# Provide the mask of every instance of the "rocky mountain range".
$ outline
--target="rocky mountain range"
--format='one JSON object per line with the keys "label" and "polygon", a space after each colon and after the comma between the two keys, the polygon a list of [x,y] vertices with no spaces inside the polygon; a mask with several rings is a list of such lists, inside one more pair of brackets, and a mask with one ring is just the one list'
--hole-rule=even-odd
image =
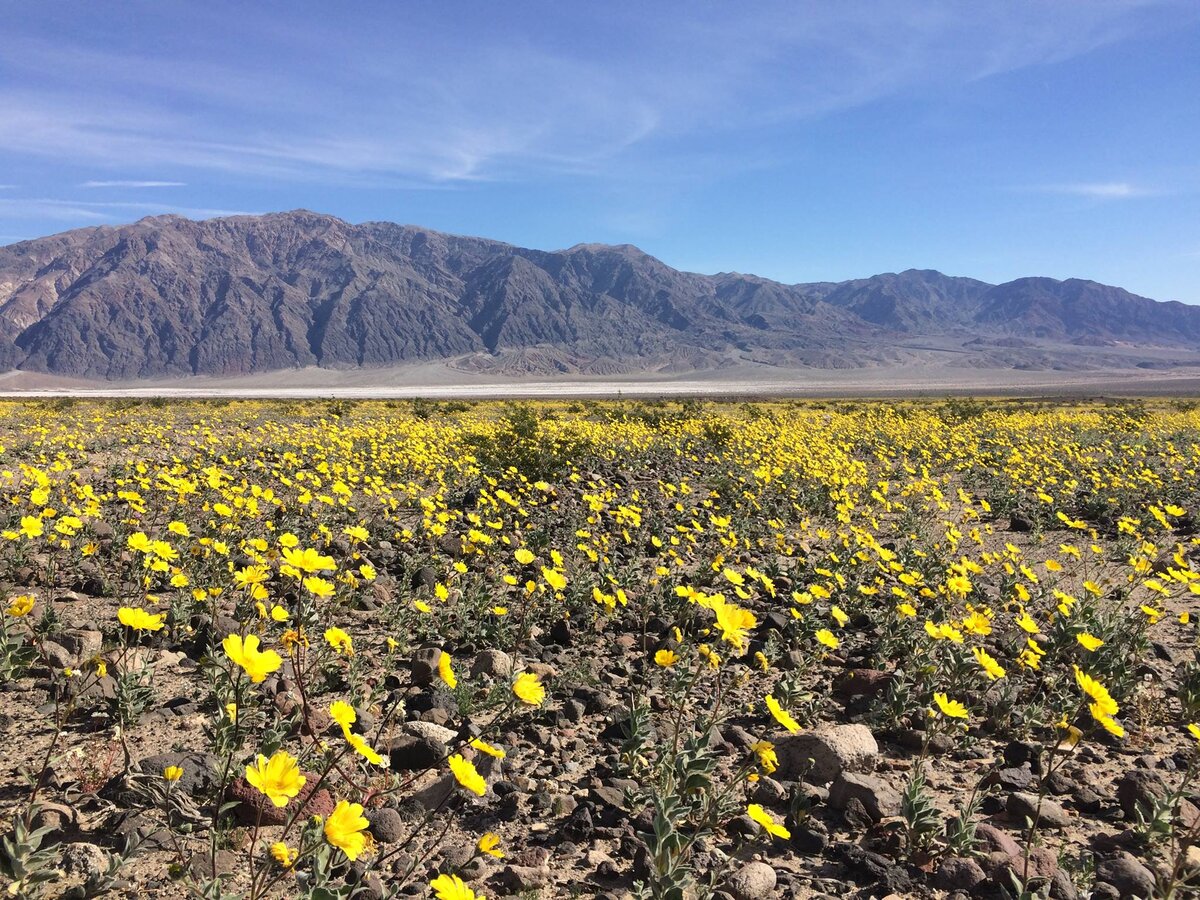
{"label": "rocky mountain range", "polygon": [[583,244],[553,253],[385,222],[351,224],[331,216],[295,211],[194,221],[175,216],[150,217],[129,225],[93,227],[0,247],[0,371],[16,369],[89,379],[126,380],[198,375],[234,376],[305,367],[348,369],[445,359],[459,369],[509,374],[679,372],[739,365],[832,368],[889,365],[940,354],[960,366],[1008,368],[1168,367],[1200,350],[1200,307],[1151,300],[1114,287],[1077,279],[1024,278],[998,285],[919,269],[839,283],[783,284],[735,272],[706,276],[676,270],[632,246]]}

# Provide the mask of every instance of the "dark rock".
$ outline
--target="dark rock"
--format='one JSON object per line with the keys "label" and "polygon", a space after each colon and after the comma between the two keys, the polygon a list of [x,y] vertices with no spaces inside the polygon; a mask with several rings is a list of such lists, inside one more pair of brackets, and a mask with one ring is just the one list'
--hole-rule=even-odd
{"label": "dark rock", "polygon": [[327,816],[334,810],[335,802],[329,791],[323,788],[313,792],[319,777],[312,773],[305,773],[307,781],[296,797],[291,799],[285,807],[278,807],[264,795],[251,785],[241,776],[232,782],[228,791],[229,799],[239,802],[234,812],[244,824],[252,826],[256,823],[266,826],[283,825],[300,809],[299,817]]}
{"label": "dark rock", "polygon": [[830,789],[829,806],[835,809],[845,809],[851,799],[859,800],[873,820],[877,821],[886,817],[900,814],[901,797],[898,792],[881,780],[873,776],[844,772],[834,782]]}
{"label": "dark rock", "polygon": [[1149,769],[1129,769],[1115,782],[1115,792],[1117,800],[1128,821],[1137,821],[1139,807],[1144,812],[1148,812],[1153,806],[1156,800],[1165,794],[1166,787],[1161,776]]}
{"label": "dark rock", "polygon": [[990,823],[982,822],[976,825],[976,836],[986,851],[993,852],[1000,852],[1008,856],[1016,856],[1021,854],[1021,848],[1014,838]]}
{"label": "dark rock", "polygon": [[562,723],[569,724],[577,724],[583,721],[586,713],[586,709],[583,703],[573,698],[569,698],[563,701],[557,713]]}
{"label": "dark rock", "polygon": [[1070,876],[1065,870],[1058,869],[1052,877],[1050,885],[1050,894],[1051,900],[1078,900],[1079,894]]}
{"label": "dark rock", "polygon": [[391,807],[383,807],[378,809],[367,810],[364,814],[370,824],[369,830],[372,836],[380,843],[387,844],[399,842],[406,836],[403,820],[399,813]]}
{"label": "dark rock", "polygon": [[971,892],[986,880],[987,876],[982,867],[973,859],[957,857],[949,857],[943,861],[934,877],[934,885],[942,890],[953,891],[959,890]]}
{"label": "dark rock", "polygon": [[528,866],[513,864],[507,866],[496,876],[491,880],[500,888],[513,892],[527,892],[539,890],[548,884],[551,874],[549,866]]}
{"label": "dark rock", "polygon": [[119,814],[104,831],[111,846],[122,851],[132,846],[134,854],[138,854],[152,850],[163,850],[172,848],[173,844],[171,833],[159,824],[149,812],[141,810],[131,810]]}
{"label": "dark rock", "polygon": [[785,804],[788,798],[788,793],[784,786],[772,778],[763,775],[754,786],[751,792],[751,801],[761,805],[771,807]]}
{"label": "dark rock", "polygon": [[1018,768],[1012,767],[999,770],[996,774],[996,782],[1007,791],[1025,791],[1034,783],[1034,775],[1027,764]]}
{"label": "dark rock", "polygon": [[1046,797],[1039,799],[1037,795],[1023,792],[1016,792],[1009,795],[1006,805],[1006,811],[1019,823],[1027,819],[1036,821],[1039,828],[1066,828],[1071,824],[1072,820],[1069,814],[1056,802]]}
{"label": "dark rock", "polygon": [[1155,879],[1153,873],[1130,853],[1122,851],[1112,857],[1101,861],[1096,868],[1097,881],[1106,883],[1117,889],[1122,898],[1128,897],[1149,898],[1155,895]]}
{"label": "dark rock", "polygon": [[565,619],[558,619],[551,628],[549,634],[549,641],[551,645],[566,646],[570,646],[573,642],[573,632],[569,621]]}
{"label": "dark rock", "polygon": [[447,744],[431,734],[404,733],[384,742],[379,752],[387,754],[392,771],[421,771],[439,764],[450,752]]}
{"label": "dark rock", "polygon": [[851,833],[865,832],[873,825],[876,820],[867,810],[862,800],[858,797],[850,797],[845,803],[842,809],[842,820],[847,831]]}
{"label": "dark rock", "polygon": [[942,732],[930,733],[915,729],[899,729],[892,736],[896,743],[906,749],[919,752],[923,751],[931,756],[939,756],[944,755],[952,751],[956,745],[953,737]]}
{"label": "dark rock", "polygon": [[595,834],[595,825],[590,808],[586,805],[577,805],[563,827],[563,834],[574,840],[582,841],[590,841]]}
{"label": "dark rock", "polygon": [[819,856],[825,851],[829,843],[829,835],[827,827],[820,820],[809,818],[802,823],[796,825],[791,828],[791,846],[799,853],[812,856]]}
{"label": "dark rock", "polygon": [[361,859],[351,864],[345,877],[346,884],[354,889],[353,897],[365,900],[383,900],[388,894],[378,873],[367,871],[365,862]]}
{"label": "dark rock", "polygon": [[1090,842],[1093,849],[1100,854],[1109,854],[1115,851],[1124,850],[1140,850],[1145,847],[1145,839],[1133,828],[1125,831],[1113,833],[1101,833],[1093,836]]}
{"label": "dark rock", "polygon": [[161,776],[164,769],[170,766],[175,766],[183,769],[183,774],[176,783],[173,790],[183,792],[195,798],[211,798],[217,788],[217,757],[211,753],[188,752],[174,752],[153,755],[142,759],[135,764],[134,769],[147,776]]}
{"label": "dark rock", "polygon": [[1007,766],[1016,768],[1028,764],[1033,774],[1042,775],[1041,759],[1045,749],[1041,743],[1026,741],[1012,741],[1005,748],[1003,752],[1004,759]]}
{"label": "dark rock", "polygon": [[1076,785],[1073,795],[1075,805],[1082,813],[1093,814],[1098,813],[1102,809],[1104,798],[1096,792],[1093,788],[1086,784]]}
{"label": "dark rock", "polygon": [[1075,789],[1076,785],[1075,780],[1060,769],[1048,774],[1045,779],[1045,784],[1049,792],[1055,795],[1061,796],[1069,793]]}
{"label": "dark rock", "polygon": [[888,672],[872,669],[849,669],[834,678],[833,689],[835,695],[844,699],[875,699],[883,694],[894,679],[894,675]]}
{"label": "dark rock", "polygon": [[912,879],[908,872],[883,855],[869,851],[855,844],[840,843],[834,846],[834,851],[845,867],[845,874],[859,885],[882,885],[885,889],[882,893],[910,894],[913,886]]}
{"label": "dark rock", "polygon": [[410,582],[413,590],[422,590],[433,591],[438,583],[438,576],[436,571],[430,566],[422,566],[414,571]]}
{"label": "dark rock", "polygon": [[1028,533],[1033,531],[1034,525],[1033,521],[1026,515],[1022,513],[1015,512],[1010,515],[1009,531],[1020,533]]}
{"label": "dark rock", "polygon": [[217,849],[215,855],[208,852],[200,852],[193,855],[190,862],[190,867],[194,877],[201,880],[210,881],[221,876],[229,875],[239,870],[242,864],[240,855],[229,849]]}

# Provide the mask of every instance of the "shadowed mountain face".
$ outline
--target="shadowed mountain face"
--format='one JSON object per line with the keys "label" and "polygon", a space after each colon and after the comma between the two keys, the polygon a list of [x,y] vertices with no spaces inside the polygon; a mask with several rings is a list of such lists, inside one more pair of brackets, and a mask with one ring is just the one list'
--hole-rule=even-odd
{"label": "shadowed mountain face", "polygon": [[545,252],[389,223],[349,224],[333,217],[297,212],[196,222],[173,216],[149,218],[127,226],[87,228],[0,248],[0,371],[15,368],[77,377],[122,380],[180,375],[237,375],[308,366],[351,368],[447,359],[459,367],[508,373],[686,371],[750,362],[781,366],[841,367],[888,364],[928,344],[971,356],[973,366],[1042,365],[1052,349],[1056,366],[1088,366],[1117,344],[1181,350],[1200,350],[1200,308],[1154,301],[1090,281],[1026,278],[1000,285],[916,270],[841,283],[786,285],[736,273],[708,276],[679,272],[631,246],[580,245],[564,251]]}

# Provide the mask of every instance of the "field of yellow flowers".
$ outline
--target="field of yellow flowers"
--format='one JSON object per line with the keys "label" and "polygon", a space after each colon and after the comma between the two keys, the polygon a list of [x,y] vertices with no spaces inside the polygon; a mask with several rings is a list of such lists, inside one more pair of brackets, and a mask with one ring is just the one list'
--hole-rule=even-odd
{"label": "field of yellow flowers", "polygon": [[621,897],[1187,897],[1200,892],[1200,654],[1200,403],[875,402],[562,402],[534,404],[297,401],[0,403],[0,887],[14,897],[378,898]]}

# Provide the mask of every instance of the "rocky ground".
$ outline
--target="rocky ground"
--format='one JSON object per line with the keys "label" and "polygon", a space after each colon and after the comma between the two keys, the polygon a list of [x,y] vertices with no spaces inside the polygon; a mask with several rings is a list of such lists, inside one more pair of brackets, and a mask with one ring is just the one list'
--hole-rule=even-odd
{"label": "rocky ground", "polygon": [[[791,839],[767,841],[747,815],[734,818],[720,836],[697,847],[696,869],[714,877],[720,898],[815,897],[978,897],[1012,888],[1008,872],[1029,870],[1051,897],[1151,897],[1168,861],[1148,853],[1137,810],[1179,783],[1189,760],[1177,741],[1087,739],[1047,778],[1048,748],[975,728],[965,737],[906,729],[886,731],[859,722],[893,676],[830,656],[808,678],[810,690],[831,700],[800,734],[772,733],[781,765],[774,774],[748,786],[747,797],[789,822]],[[442,800],[451,788],[435,767],[473,726],[435,675],[436,648],[417,649],[406,666],[377,674],[404,694],[407,717],[384,742],[393,773],[422,773],[403,799],[370,811],[371,833],[382,852],[405,840],[429,809],[439,809],[438,828],[396,855],[385,871],[364,881],[365,896],[380,895],[391,878],[422,871],[426,853],[443,868],[471,859],[461,874],[487,896],[624,896],[644,873],[649,813],[632,809],[626,795],[635,787],[619,758],[631,674],[644,671],[649,653],[671,643],[670,623],[651,621],[644,640],[640,622],[616,617],[593,628],[561,623],[515,653],[446,646],[480,690],[507,679],[517,666],[543,675],[552,698],[536,715],[493,739],[507,749],[507,759],[480,766],[490,785],[484,798]],[[112,896],[170,897],[187,895],[175,864],[182,850],[199,872],[212,865],[206,825],[219,759],[206,751],[205,726],[215,713],[197,700],[206,695],[197,663],[199,643],[159,644],[141,649],[153,669],[154,704],[127,738],[134,766],[123,774],[123,749],[84,712],[68,723],[66,756],[51,755],[37,825],[49,827],[48,842],[59,842],[64,890],[105,874],[116,855],[135,845],[112,881]],[[0,756],[5,807],[29,793],[18,773],[37,771],[48,750],[55,706],[37,674],[3,685]],[[949,818],[978,786],[983,787],[974,854],[908,856],[902,846],[901,790],[914,765],[922,766],[937,808]],[[112,621],[115,601],[63,591],[52,599],[64,630],[45,650],[54,666],[78,666],[109,643],[96,624]],[[230,792],[241,824],[215,853],[216,867],[246,884],[244,848],[258,816],[267,840],[288,811],[258,806],[256,793],[239,778]],[[732,767],[763,734],[762,715],[738,711],[711,738],[722,767]],[[187,796],[172,832],[137,781],[154,780],[170,764],[185,770],[175,790]],[[1139,670],[1152,696],[1170,691],[1187,646],[1155,644],[1155,656]],[[281,710],[296,702],[295,684],[272,676],[260,688]],[[507,856],[472,858],[476,834],[498,833]],[[1181,827],[1195,827],[1197,785],[1188,785],[1178,811]],[[302,796],[312,814],[327,814],[333,803],[328,791]],[[1044,778],[1037,846],[1025,847],[1026,819],[1037,812]],[[779,618],[773,613],[763,618],[751,648],[761,647]],[[111,675],[87,689],[99,699],[113,692]],[[426,879],[417,877],[401,894],[426,895]],[[370,634],[373,614],[356,612],[360,634]],[[778,661],[783,669],[803,661],[795,650]],[[1200,850],[1190,849],[1187,864],[1200,869]],[[359,723],[370,733],[374,719],[363,709]],[[1149,702],[1138,714],[1153,719],[1159,711]]]}

